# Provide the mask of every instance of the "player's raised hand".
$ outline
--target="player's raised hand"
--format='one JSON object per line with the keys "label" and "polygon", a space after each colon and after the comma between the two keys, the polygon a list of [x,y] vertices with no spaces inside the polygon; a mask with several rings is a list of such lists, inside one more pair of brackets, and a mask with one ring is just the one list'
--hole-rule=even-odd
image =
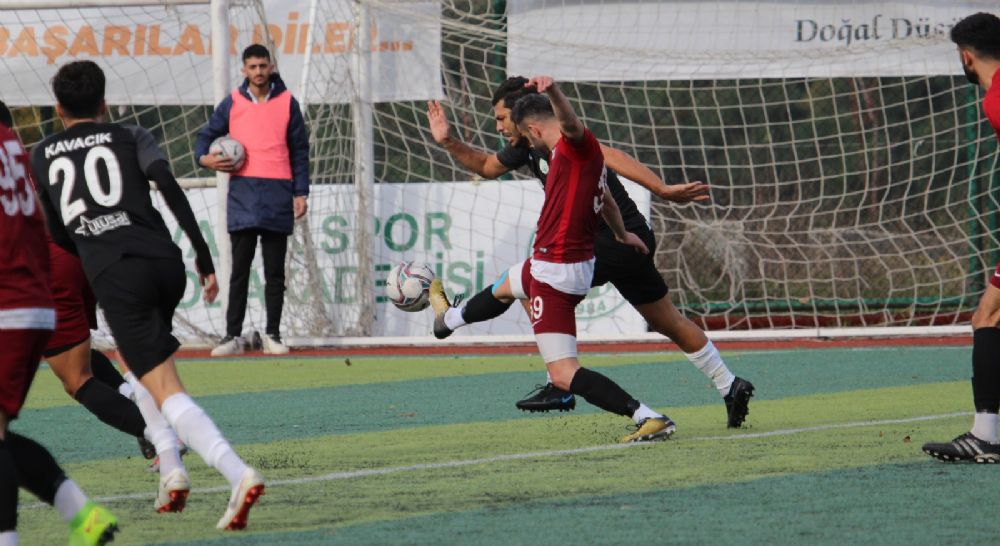
{"label": "player's raised hand", "polygon": [[432,136],[436,143],[443,145],[450,140],[450,125],[443,107],[439,101],[427,101],[428,108],[427,114],[428,121]]}
{"label": "player's raised hand", "polygon": [[667,185],[661,190],[657,192],[660,198],[678,203],[686,203],[694,201],[704,201],[710,199],[709,191],[710,189],[708,185],[700,181],[686,183]]}
{"label": "player's raised hand", "polygon": [[206,275],[199,274],[200,283],[203,287],[203,298],[205,302],[210,304],[214,302],[219,292],[219,288],[216,277],[214,273]]}
{"label": "player's raised hand", "polygon": [[626,232],[624,239],[618,240],[623,244],[633,247],[636,251],[644,255],[649,254],[649,249],[639,236],[631,232]]}
{"label": "player's raised hand", "polygon": [[527,88],[534,87],[540,93],[544,93],[555,85],[554,78],[547,76],[536,76],[529,79],[524,86]]}

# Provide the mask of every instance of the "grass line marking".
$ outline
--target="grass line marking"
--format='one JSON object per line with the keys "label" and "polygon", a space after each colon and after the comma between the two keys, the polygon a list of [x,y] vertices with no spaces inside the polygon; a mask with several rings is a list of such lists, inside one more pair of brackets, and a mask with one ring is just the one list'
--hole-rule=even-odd
{"label": "grass line marking", "polygon": [[[655,443],[631,443],[629,444],[607,444],[567,449],[507,454],[480,458],[367,469],[335,472],[321,475],[269,481],[267,485],[271,487],[323,482],[428,470],[453,468],[527,459],[554,457],[633,448],[653,445]],[[669,441],[691,442],[704,441],[744,440],[793,435],[820,431],[892,425],[939,420],[972,415],[972,412],[955,412],[943,414],[928,415],[905,418],[836,423],[807,427],[783,429],[766,432],[738,434],[722,436],[700,436]],[[156,495],[149,492],[95,497],[94,502],[109,503],[132,500],[154,499]],[[192,489],[195,494],[231,492],[230,487],[225,486]],[[24,509],[47,508],[47,504],[37,502],[23,505]]]}

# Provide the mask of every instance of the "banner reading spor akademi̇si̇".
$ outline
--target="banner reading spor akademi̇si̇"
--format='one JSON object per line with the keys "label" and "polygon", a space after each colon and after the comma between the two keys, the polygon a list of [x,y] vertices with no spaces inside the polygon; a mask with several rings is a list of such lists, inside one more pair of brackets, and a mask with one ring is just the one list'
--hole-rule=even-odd
{"label": "banner reading spor akademi\u0307si\u0307", "polygon": [[[109,104],[213,104],[213,88],[209,5],[4,10],[0,1],[0,82],[0,98],[10,105],[42,105],[54,103],[49,84],[58,67],[72,60],[87,59],[97,62],[108,75],[107,97]],[[442,98],[439,58],[441,49],[440,8],[435,2],[406,3],[406,10],[371,8],[373,97],[376,102]],[[350,101],[353,79],[350,75],[355,31],[351,0],[324,1],[313,36],[309,102],[340,103]],[[292,93],[299,93],[308,37],[309,0],[263,1],[278,68]],[[264,30],[258,17],[247,8],[230,10],[231,82],[239,84],[239,53],[250,43],[263,42]]]}
{"label": "banner reading spor akademi\u0307si\u0307", "polygon": [[978,11],[1000,13],[1000,5],[994,0],[914,0],[906,2],[858,2],[854,0],[780,0],[760,1],[664,2],[560,0],[522,0],[508,3],[508,71],[513,74],[549,74],[560,80],[585,81],[728,79],[744,78],[890,76],[961,74],[958,56],[947,35],[956,21]]}

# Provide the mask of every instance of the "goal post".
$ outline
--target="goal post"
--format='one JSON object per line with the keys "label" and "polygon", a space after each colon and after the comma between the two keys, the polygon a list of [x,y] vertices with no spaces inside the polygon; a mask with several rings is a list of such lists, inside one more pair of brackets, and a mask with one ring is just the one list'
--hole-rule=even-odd
{"label": "goal post", "polygon": [[[192,153],[194,138],[216,103],[240,81],[237,52],[252,41],[266,41],[288,87],[300,99],[310,139],[311,211],[290,238],[283,335],[294,343],[399,343],[429,339],[431,313],[402,313],[384,299],[385,274],[403,259],[428,262],[451,294],[471,295],[489,286],[510,266],[528,255],[542,197],[540,185],[520,171],[489,182],[469,173],[434,142],[427,128],[426,100],[442,100],[456,138],[491,153],[502,147],[489,99],[506,75],[553,74],[585,123],[604,144],[629,153],[671,184],[701,179],[711,187],[711,201],[679,205],[625,181],[657,237],[654,261],[680,311],[715,335],[771,336],[871,332],[955,332],[963,329],[1000,255],[997,142],[980,111],[981,92],[966,83],[947,31],[958,18],[977,11],[998,11],[992,0],[861,3],[851,0],[786,0],[687,2],[548,0],[244,0],[189,2],[13,2],[0,6],[0,67],[25,77],[0,82],[0,98],[23,97],[12,102],[19,131],[28,146],[59,126],[44,93],[49,71],[70,58],[93,58],[108,72],[112,120],[143,125],[155,133],[187,191],[218,262],[229,258],[224,220],[226,181],[199,167]],[[645,339],[647,326],[611,285],[594,289],[576,311],[581,338]],[[198,302],[199,288],[191,285],[178,312],[178,332],[187,342],[209,344],[225,332],[222,308]],[[525,339],[531,327],[517,306],[499,319],[459,330],[454,339],[467,341]],[[263,277],[255,264],[246,329],[264,330]],[[172,223],[171,228],[193,273],[190,248]]]}

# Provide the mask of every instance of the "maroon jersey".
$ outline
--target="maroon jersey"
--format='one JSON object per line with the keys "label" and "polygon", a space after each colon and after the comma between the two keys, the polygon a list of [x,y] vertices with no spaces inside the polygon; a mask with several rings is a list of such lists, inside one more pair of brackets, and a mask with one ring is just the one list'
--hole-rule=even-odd
{"label": "maroon jersey", "polygon": [[579,142],[572,142],[564,137],[560,139],[550,157],[548,174],[544,189],[545,197],[537,228],[533,257],[540,261],[556,263],[576,263],[594,258],[594,245],[605,184],[605,172],[604,159],[598,141],[587,128]]}
{"label": "maroon jersey", "polygon": [[0,123],[0,329],[54,329],[55,316],[49,285],[49,259],[45,222],[30,179],[30,167],[27,153],[15,134],[7,127]]}
{"label": "maroon jersey", "polygon": [[993,77],[989,91],[987,91],[983,100],[983,108],[986,116],[997,135],[1000,140],[1000,70],[998,70]]}

